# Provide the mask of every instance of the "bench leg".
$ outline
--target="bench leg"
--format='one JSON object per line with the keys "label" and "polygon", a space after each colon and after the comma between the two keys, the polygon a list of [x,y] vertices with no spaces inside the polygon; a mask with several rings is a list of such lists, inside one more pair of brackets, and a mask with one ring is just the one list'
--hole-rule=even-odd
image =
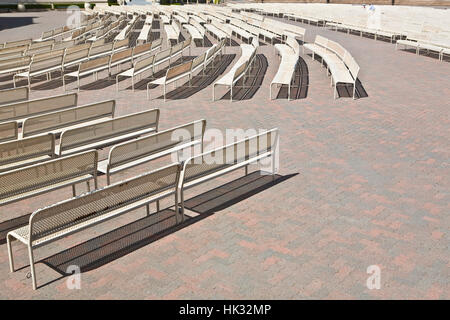
{"label": "bench leg", "polygon": [[151,212],[150,210],[150,206],[148,203],[146,206],[146,212],[147,216],[149,216]]}
{"label": "bench leg", "polygon": [[33,251],[31,247],[29,245],[28,248],[30,262],[31,274],[32,280],[33,290],[36,290],[37,288],[35,272],[34,259]]}
{"label": "bench leg", "polygon": [[11,273],[15,271],[14,264],[14,260],[12,252],[12,247],[11,242],[13,238],[8,234],[7,237],[7,245],[10,268],[10,271]]}
{"label": "bench leg", "polygon": [[157,199],[156,204],[157,212],[161,211],[160,210],[160,201],[158,200]]}
{"label": "bench leg", "polygon": [[90,182],[88,181],[86,181],[86,186],[87,184],[88,193],[90,190]]}
{"label": "bench leg", "polygon": [[75,184],[73,184],[72,187],[73,196],[75,197],[76,195],[76,191]]}

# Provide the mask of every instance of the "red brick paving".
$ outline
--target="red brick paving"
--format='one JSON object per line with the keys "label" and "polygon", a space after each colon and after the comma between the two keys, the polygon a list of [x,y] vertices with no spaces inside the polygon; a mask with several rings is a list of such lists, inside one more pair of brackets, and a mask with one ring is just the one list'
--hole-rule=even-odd
{"label": "red brick paving", "polygon": [[[280,175],[297,174],[269,188],[174,232],[117,256],[83,273],[81,290],[68,290],[62,275],[43,263],[37,263],[38,291],[31,291],[31,280],[27,278],[28,266],[9,274],[6,245],[0,245],[0,299],[59,298],[105,299],[260,298],[308,299],[312,298],[345,299],[411,299],[416,298],[449,299],[449,245],[450,135],[450,63],[395,50],[392,44],[306,25],[308,42],[319,33],[339,42],[352,53],[361,67],[360,79],[369,97],[354,100],[346,98],[334,99],[325,70],[308,56],[302,55],[308,67],[310,83],[307,98],[293,101],[279,100],[269,101],[269,84],[279,64],[270,46],[262,46],[259,52],[267,57],[269,64],[262,86],[250,100],[211,102],[211,85],[187,99],[164,102],[160,99],[146,101],[145,90],[124,90],[125,81],[117,94],[112,84],[103,89],[81,91],[79,100],[81,104],[108,98],[116,98],[118,116],[158,106],[161,110],[161,129],[206,117],[208,128],[280,128],[281,138]],[[88,250],[92,245],[101,256],[102,247],[89,240],[98,237],[106,244],[110,236],[107,232],[145,217],[144,209],[132,213],[37,250],[37,261],[55,255],[55,260],[70,257],[71,251]],[[70,196],[72,191],[66,189],[1,208],[2,222]],[[115,239],[106,250],[119,244],[125,248],[138,238],[145,242],[153,228],[172,226],[174,221],[153,223],[144,219],[129,226],[113,236],[127,235],[120,241]],[[50,29],[45,23],[0,31],[0,42],[14,38],[24,38],[28,31]],[[374,264],[381,267],[381,290],[366,289],[367,267]],[[238,172],[187,192],[188,198],[241,177],[244,172]],[[14,245],[17,266],[29,265],[24,246]],[[49,90],[33,90],[31,96],[38,97],[62,93],[62,87]],[[118,175],[114,181],[155,167],[143,166]],[[80,261],[96,262],[95,255],[79,256]],[[239,53],[235,47],[227,49],[227,53]],[[162,91],[158,87],[151,95],[156,97]],[[50,13],[61,20],[64,13]],[[9,86],[11,81],[2,81],[1,86]],[[88,76],[82,83],[93,80]],[[106,184],[102,177],[99,185]],[[202,52],[196,48],[192,54]]]}

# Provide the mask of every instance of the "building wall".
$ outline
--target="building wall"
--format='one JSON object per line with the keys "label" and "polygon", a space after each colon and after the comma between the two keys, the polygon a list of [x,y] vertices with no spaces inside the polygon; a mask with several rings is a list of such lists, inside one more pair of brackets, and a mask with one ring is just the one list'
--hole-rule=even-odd
{"label": "building wall", "polygon": [[[393,1],[395,5],[411,5],[434,6],[450,6],[450,0],[333,0],[329,0],[328,3],[341,4],[375,4],[392,5]],[[266,0],[260,1],[262,0],[256,0],[256,2],[263,2],[267,3],[272,2],[276,3],[277,2],[284,3],[282,2],[296,3],[294,2],[305,3],[327,3],[327,0]]]}

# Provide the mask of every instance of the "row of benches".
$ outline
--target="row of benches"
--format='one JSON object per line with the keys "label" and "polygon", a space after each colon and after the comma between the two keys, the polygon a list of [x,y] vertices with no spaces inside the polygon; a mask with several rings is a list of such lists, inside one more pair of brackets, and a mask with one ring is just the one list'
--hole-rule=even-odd
{"label": "row of benches", "polygon": [[[161,49],[162,40],[160,37],[158,40],[135,46],[137,47],[128,48],[112,53],[109,55],[104,55],[100,57],[81,62],[78,67],[78,70],[63,75],[62,77],[64,90],[66,90],[66,86],[65,77],[77,78],[77,89],[80,90],[80,78],[86,75],[94,74],[95,77],[98,72],[105,70],[110,74],[113,67],[119,68],[120,64],[127,63],[125,62],[137,63],[141,60],[137,58],[149,56],[153,51]],[[122,41],[129,40],[127,39]]]}
{"label": "row of benches", "polygon": [[107,43],[102,40],[98,43],[87,43],[74,46],[36,55],[32,57],[25,57],[17,58],[0,62],[0,73],[20,72],[15,74],[13,78],[14,86],[16,86],[16,80],[22,78],[28,79],[28,86],[31,87],[31,78],[45,74],[51,77],[51,73],[57,71],[63,73],[66,68],[86,61],[107,55],[111,55],[127,48],[130,40],[126,39],[125,40]]}
{"label": "row of benches", "polygon": [[135,62],[131,68],[123,72],[116,75],[116,90],[119,90],[118,82],[120,77],[125,77],[131,78],[132,82],[132,89],[134,92],[134,77],[141,75],[145,72],[150,70],[155,73],[156,68],[166,62],[168,62],[170,67],[172,60],[180,55],[183,56],[183,51],[191,46],[191,38],[186,39],[186,40],[159,52],[153,55],[147,56]]}
{"label": "row of benches", "polygon": [[241,51],[241,55],[237,62],[233,66],[230,70],[213,84],[212,100],[215,101],[215,89],[217,85],[225,86],[230,88],[230,101],[232,101],[233,95],[233,86],[235,86],[238,81],[242,79],[244,85],[245,83],[245,76],[247,72],[253,64],[259,44],[257,37],[250,38],[251,44],[246,44],[244,43],[240,45]]}
{"label": "row of benches", "polygon": [[[158,211],[160,199],[174,196],[175,217],[177,222],[185,220],[184,199],[184,193],[187,189],[241,168],[248,168],[249,164],[259,163],[263,170],[273,175],[277,172],[278,129],[273,129],[211,151],[195,155],[182,162],[177,162],[153,171],[108,186],[55,204],[33,212],[27,225],[7,233],[7,246],[11,272],[15,271],[12,247],[12,241],[17,240],[27,246],[29,256],[33,289],[37,289],[34,255],[34,250],[69,235],[139,208],[146,207],[147,216],[150,214],[150,204],[156,203]],[[68,183],[63,177],[71,176],[77,181],[82,182],[94,179],[95,184],[97,179],[95,166],[98,158],[96,151],[90,151],[79,155],[54,160],[43,164],[47,170],[56,172],[51,178],[59,183],[51,182],[55,188]],[[26,178],[22,184],[13,181],[7,192],[15,192],[11,190],[17,185],[24,189],[28,185],[50,184],[48,175],[40,176],[36,175],[36,169],[25,173],[21,176]],[[265,159],[270,159],[269,163],[264,163]]]}
{"label": "row of benches", "polygon": [[334,98],[337,98],[337,84],[341,83],[344,84],[353,84],[353,99],[355,99],[356,87],[356,82],[360,68],[350,53],[338,43],[317,34],[314,43],[307,43],[303,45],[304,50],[306,48],[312,52],[312,60],[317,55],[321,57],[322,63],[325,62],[327,66],[327,73],[331,71],[331,85],[334,85]]}
{"label": "row of benches", "polygon": [[166,102],[166,86],[171,83],[175,82],[183,78],[188,77],[189,79],[189,85],[191,84],[191,80],[193,76],[198,70],[202,70],[203,72],[210,63],[213,62],[216,56],[222,53],[222,50],[225,45],[225,38],[217,44],[215,44],[204,53],[189,61],[180,64],[175,66],[168,69],[165,76],[152,81],[147,84],[147,98],[150,99],[149,92],[150,86],[155,85],[163,85],[163,97]]}

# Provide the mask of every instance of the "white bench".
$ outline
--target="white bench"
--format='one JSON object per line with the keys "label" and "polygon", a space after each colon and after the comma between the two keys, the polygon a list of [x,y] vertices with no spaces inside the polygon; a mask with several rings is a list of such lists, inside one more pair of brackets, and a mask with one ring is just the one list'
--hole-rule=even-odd
{"label": "white bench", "polygon": [[174,164],[97,190],[66,200],[33,212],[27,225],[21,228],[11,231],[7,235],[7,246],[11,272],[15,272],[11,241],[17,240],[28,247],[33,290],[37,289],[34,255],[34,250],[62,238],[142,207],[147,207],[147,215],[150,214],[150,204],[154,203],[158,204],[160,199],[175,195],[175,210],[178,223],[178,194],[176,190],[179,180],[180,164]]}
{"label": "white bench", "polygon": [[62,68],[63,56],[62,55],[58,56],[55,56],[48,59],[37,61],[31,61],[28,71],[23,72],[15,74],[13,78],[14,87],[16,87],[16,82],[17,78],[28,78],[28,88],[31,89],[31,78],[39,75],[46,74],[47,78],[51,78],[51,72],[56,71],[60,71],[62,77]]}
{"label": "white bench", "polygon": [[272,129],[236,142],[192,157],[183,162],[183,171],[181,172],[179,188],[182,214],[182,220],[184,221],[185,206],[184,205],[184,191],[190,188],[234,171],[241,168],[245,168],[245,174],[248,174],[248,166],[254,164],[259,164],[261,171],[272,176],[273,180],[278,170],[279,142],[279,134],[278,129]]}
{"label": "white bench", "polygon": [[150,133],[158,131],[159,119],[160,112],[159,109],[151,109],[151,110],[129,114],[124,116],[104,120],[91,124],[85,124],[76,128],[64,130],[61,134],[60,143],[55,149],[55,153],[61,156],[80,152],[92,149],[100,149]]}
{"label": "white bench", "polygon": [[253,62],[254,58],[256,54],[256,47],[250,44],[241,44],[241,50],[242,52],[241,56],[238,60],[228,72],[222,77],[213,84],[213,101],[215,101],[215,87],[218,85],[226,86],[230,88],[230,101],[232,101],[233,91],[233,87],[237,81],[244,77],[244,82],[246,72]]}
{"label": "white bench", "polygon": [[42,98],[23,101],[0,106],[0,122],[17,121],[20,125],[25,118],[47,113],[71,108],[76,106],[78,97],[76,93],[66,94]]}
{"label": "white bench", "polygon": [[60,133],[64,130],[75,128],[108,120],[114,117],[115,105],[115,100],[108,100],[99,102],[76,107],[60,111],[52,112],[37,116],[27,118],[23,121],[22,130],[18,138],[23,138],[36,135],[43,133],[52,133],[59,136]]}
{"label": "white bench", "polygon": [[206,120],[199,120],[162,131],[151,135],[113,146],[109,152],[108,158],[98,163],[98,171],[106,175],[108,186],[111,182],[111,176],[117,173],[155,160],[176,153],[178,158],[179,153],[191,148],[198,146],[203,150],[203,140],[206,124]]}
{"label": "white bench", "polygon": [[2,142],[14,140],[18,139],[19,132],[18,131],[18,123],[15,121],[9,121],[11,122],[0,123],[0,142]]}
{"label": "white bench", "polygon": [[360,68],[352,56],[347,50],[337,43],[321,36],[317,34],[314,44],[308,43],[303,45],[302,47],[312,51],[312,59],[314,59],[315,53],[322,57],[322,63],[325,61],[327,65],[327,72],[331,71],[331,85],[334,85],[334,97],[336,100],[337,94],[337,83],[352,84],[353,86],[353,99],[355,99],[356,89],[356,82]]}
{"label": "white bench", "polygon": [[284,85],[288,85],[288,101],[290,98],[291,85],[297,62],[298,62],[300,51],[300,47],[297,41],[294,37],[288,36],[287,37],[285,44],[275,44],[275,47],[281,57],[281,61],[278,70],[273,79],[270,86],[270,98],[272,101],[272,86],[275,84]]}
{"label": "white bench", "polygon": [[19,87],[10,89],[6,89],[0,90],[0,106],[4,104],[9,104],[11,103],[25,101],[29,99],[29,92],[28,87],[24,86],[25,87]]}
{"label": "white bench", "polygon": [[87,182],[94,178],[95,188],[97,188],[97,166],[98,156],[97,151],[89,151],[81,154],[56,159],[37,164],[16,169],[6,172],[0,173],[0,206],[2,206],[52,191],[68,186],[72,186],[72,190],[74,197],[76,194],[75,183]]}
{"label": "white bench", "polygon": [[8,142],[0,143],[0,172],[3,172],[45,161],[55,158],[55,134],[45,134],[42,135]]}

